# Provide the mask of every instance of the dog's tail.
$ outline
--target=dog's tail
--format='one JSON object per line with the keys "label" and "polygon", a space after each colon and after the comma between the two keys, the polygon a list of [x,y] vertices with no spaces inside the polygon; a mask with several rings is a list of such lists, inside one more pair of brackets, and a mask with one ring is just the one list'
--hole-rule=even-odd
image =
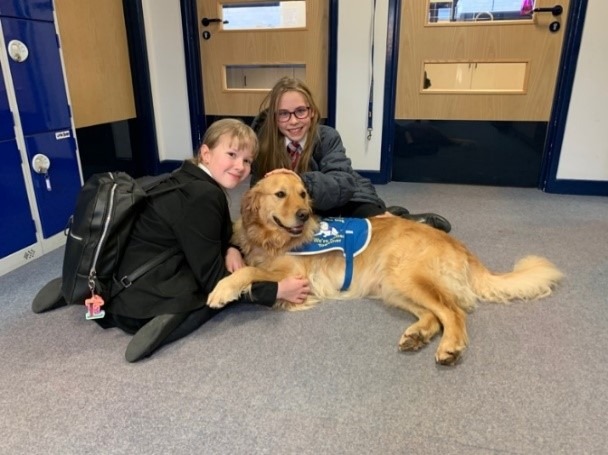
{"label": "dog's tail", "polygon": [[551,294],[554,287],[564,276],[551,262],[544,258],[536,256],[527,256],[517,262],[511,272],[500,274],[489,272],[479,261],[474,261],[472,265],[471,284],[474,292],[480,300],[493,302],[506,303],[513,300],[531,300],[545,297]]}

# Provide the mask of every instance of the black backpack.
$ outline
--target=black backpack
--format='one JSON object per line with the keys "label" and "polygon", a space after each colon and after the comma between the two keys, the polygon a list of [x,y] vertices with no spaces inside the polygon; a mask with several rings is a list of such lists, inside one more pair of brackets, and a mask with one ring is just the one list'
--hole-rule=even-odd
{"label": "black backpack", "polygon": [[92,175],[84,184],[77,199],[75,210],[70,219],[66,234],[67,238],[63,263],[61,283],[61,293],[67,304],[81,304],[94,293],[99,295],[106,301],[115,296],[138,278],[179,251],[178,247],[166,250],[162,254],[122,277],[115,277],[114,273],[120,262],[131,232],[134,222],[144,206],[144,199],[171,191],[184,185],[175,185],[155,191],[155,187],[168,178],[170,174],[136,179],[123,172],[106,172]]}

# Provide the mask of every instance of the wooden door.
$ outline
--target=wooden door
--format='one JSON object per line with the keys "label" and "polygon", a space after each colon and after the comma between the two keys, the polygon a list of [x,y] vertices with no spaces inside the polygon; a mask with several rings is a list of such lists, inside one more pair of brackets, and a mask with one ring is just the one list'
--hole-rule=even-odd
{"label": "wooden door", "polygon": [[[257,0],[197,0],[205,114],[219,116],[253,116],[258,113],[261,102],[276,80],[285,75],[292,75],[304,80],[311,89],[324,118],[327,114],[328,23],[329,9],[328,2],[324,0],[261,2]],[[292,9],[299,6],[305,10],[305,21],[291,28],[251,28],[232,29],[232,24],[223,24],[231,7],[233,11],[242,8],[252,10],[261,7],[265,9],[275,8]],[[202,23],[205,18],[214,21]]]}
{"label": "wooden door", "polygon": [[[555,15],[550,12],[538,12],[523,20],[496,20],[492,14],[476,14],[478,21],[460,22],[431,22],[428,12],[440,2],[433,0],[402,0],[395,118],[400,119],[511,121],[548,121],[551,113],[569,5],[569,0],[536,0],[535,8],[563,7],[561,14]],[[443,6],[458,3],[442,1]]]}
{"label": "wooden door", "polygon": [[80,128],[120,121],[136,117],[135,105],[122,0],[104,0],[102,9],[99,3],[79,0],[55,0],[57,18],[65,64],[66,78],[69,88],[75,126]]}

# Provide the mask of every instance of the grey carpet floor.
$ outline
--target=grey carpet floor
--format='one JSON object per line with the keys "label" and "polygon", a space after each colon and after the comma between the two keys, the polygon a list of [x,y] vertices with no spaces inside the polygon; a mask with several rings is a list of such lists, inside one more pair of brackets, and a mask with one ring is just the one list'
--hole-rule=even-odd
{"label": "grey carpet floor", "polygon": [[[608,211],[606,198],[553,195],[530,189],[399,183],[377,187],[388,205],[401,204],[413,212],[434,211],[447,217],[454,226],[452,235],[464,241],[493,271],[506,271],[524,254],[545,255],[562,269],[567,278],[551,297],[540,301],[502,305],[481,303],[468,320],[470,346],[456,367],[441,367],[433,362],[438,339],[416,353],[399,353],[396,343],[414,317],[371,300],[328,301],[309,311],[288,313],[252,306],[232,306],[191,335],[163,349],[145,361],[131,365],[123,359],[129,336],[115,329],[103,330],[84,318],[83,308],[71,307],[36,316],[29,310],[33,296],[49,280],[61,274],[62,249],[56,250],[0,278],[0,454],[532,454],[608,454],[608,334]],[[241,195],[232,195],[234,214]]]}

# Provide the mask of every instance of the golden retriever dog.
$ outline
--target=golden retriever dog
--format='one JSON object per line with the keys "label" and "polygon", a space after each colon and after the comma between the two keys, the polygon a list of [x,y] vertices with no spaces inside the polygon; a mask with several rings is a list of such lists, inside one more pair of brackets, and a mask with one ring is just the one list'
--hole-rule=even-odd
{"label": "golden retriever dog", "polygon": [[453,365],[461,356],[467,345],[466,315],[475,307],[477,300],[505,303],[515,299],[530,300],[548,296],[563,275],[554,265],[542,257],[528,256],[518,261],[510,273],[492,273],[462,243],[446,233],[423,224],[396,217],[370,217],[372,234],[367,248],[354,257],[353,276],[349,290],[341,291],[345,270],[345,258],[342,251],[333,251],[319,255],[289,255],[292,249],[312,240],[320,224],[313,215],[310,198],[300,178],[294,173],[280,172],[266,176],[244,194],[241,207],[241,218],[235,223],[233,241],[243,252],[247,266],[220,281],[209,297],[208,306],[218,309],[251,289],[251,283],[258,281],[278,281],[289,276],[308,277],[311,287],[311,297],[301,306],[279,301],[275,307],[291,310],[308,308],[324,299],[348,299],[363,298],[380,299],[386,304],[411,312],[419,319],[406,329],[398,342],[399,350],[409,351],[421,348],[442,330],[442,336],[434,358],[439,364]]}

